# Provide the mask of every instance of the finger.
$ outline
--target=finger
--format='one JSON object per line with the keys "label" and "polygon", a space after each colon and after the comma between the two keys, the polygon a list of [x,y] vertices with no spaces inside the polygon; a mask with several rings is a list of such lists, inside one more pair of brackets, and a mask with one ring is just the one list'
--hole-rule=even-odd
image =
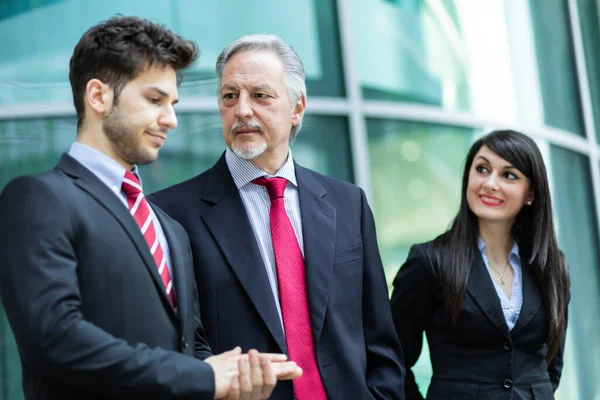
{"label": "finger", "polygon": [[273,363],[271,364],[276,377],[279,380],[286,380],[295,379],[302,376],[303,372],[301,368],[294,362],[285,362],[283,363]]}
{"label": "finger", "polygon": [[248,353],[249,359],[251,376],[252,386],[252,399],[256,399],[260,397],[263,387],[263,369],[261,363],[261,358],[259,357],[259,353],[255,350],[250,350]]}
{"label": "finger", "polygon": [[296,379],[302,376],[303,372],[301,368],[297,367],[296,369],[291,372],[287,374],[284,374],[277,376],[277,380],[280,381],[291,380]]}
{"label": "finger", "polygon": [[229,400],[241,400],[240,395],[240,385],[239,376],[234,376],[231,382],[231,386],[226,399]]}
{"label": "finger", "polygon": [[241,354],[241,347],[237,346],[231,350],[227,351],[221,354],[225,354],[229,356],[233,356]]}
{"label": "finger", "polygon": [[263,382],[261,394],[261,399],[268,399],[270,396],[277,382],[277,380],[273,366],[273,365],[269,360],[265,358],[260,358],[260,365],[262,368],[263,378]]}
{"label": "finger", "polygon": [[287,355],[278,353],[260,353],[260,355],[261,359],[265,358],[272,362],[283,362],[287,360]]}
{"label": "finger", "polygon": [[243,400],[249,399],[252,394],[252,381],[250,373],[250,368],[249,363],[247,359],[242,358],[238,360],[239,374],[240,399],[245,399]]}

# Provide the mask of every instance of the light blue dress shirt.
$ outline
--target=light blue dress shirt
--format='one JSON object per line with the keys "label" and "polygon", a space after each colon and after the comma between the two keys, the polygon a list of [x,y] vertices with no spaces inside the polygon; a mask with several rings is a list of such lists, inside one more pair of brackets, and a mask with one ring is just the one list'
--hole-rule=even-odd
{"label": "light blue dress shirt", "polygon": [[488,259],[486,253],[486,243],[480,238],[478,238],[478,246],[497,293],[500,299],[503,313],[509,330],[513,329],[518,319],[522,306],[523,301],[522,282],[522,269],[521,260],[519,254],[519,248],[516,242],[514,244],[509,254],[509,262],[513,269],[513,277],[510,300],[500,284],[499,286],[494,279],[494,275],[498,273],[490,268]]}
{"label": "light blue dress shirt", "polygon": [[[75,141],[71,147],[68,154],[89,170],[105,184],[121,201],[129,211],[126,194],[122,190],[122,185],[126,169],[114,159],[99,151],[91,147]],[[173,277],[169,247],[162,227],[151,206],[149,206],[158,239],[161,247],[166,258],[167,266],[172,278]],[[131,172],[136,175],[142,184],[141,178],[138,172],[137,166],[134,166]]]}

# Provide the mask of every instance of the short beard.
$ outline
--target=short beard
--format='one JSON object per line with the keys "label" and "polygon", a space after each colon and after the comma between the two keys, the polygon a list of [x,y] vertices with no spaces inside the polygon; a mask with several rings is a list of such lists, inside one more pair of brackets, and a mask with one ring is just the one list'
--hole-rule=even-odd
{"label": "short beard", "polygon": [[156,155],[143,150],[138,142],[139,139],[135,128],[127,124],[126,119],[120,111],[118,106],[114,105],[106,115],[103,121],[102,128],[103,132],[109,140],[113,148],[118,155],[129,164],[134,165],[143,165],[151,163],[156,160]]}
{"label": "short beard", "polygon": [[238,156],[243,159],[248,160],[252,160],[256,158],[264,153],[267,147],[266,141],[261,143],[250,148],[240,148],[233,144],[232,145],[232,151]]}
{"label": "short beard", "polygon": [[[236,146],[235,141],[236,140],[232,140],[232,151],[239,157],[246,160],[252,160],[263,154],[267,150],[267,145],[265,141],[264,141],[249,148],[241,147]],[[264,131],[261,125],[253,121],[248,121],[242,123],[238,122],[233,125],[230,133],[232,138],[236,135],[236,131],[243,127],[258,129],[264,137]]]}

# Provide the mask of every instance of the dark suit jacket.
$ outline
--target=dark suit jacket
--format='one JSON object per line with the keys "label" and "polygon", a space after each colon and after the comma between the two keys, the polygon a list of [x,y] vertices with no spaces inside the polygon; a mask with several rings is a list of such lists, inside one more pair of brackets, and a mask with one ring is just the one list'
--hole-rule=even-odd
{"label": "dark suit jacket", "polygon": [[[445,316],[442,289],[434,273],[435,265],[430,264],[428,255],[433,245],[429,242],[413,246],[406,261],[395,278],[392,299],[392,310],[396,327],[405,355],[407,368],[411,368],[419,357],[422,346],[423,330],[427,335],[433,371],[433,377],[427,395],[427,399],[483,399],[487,400],[500,399],[553,399],[553,391],[557,388],[562,368],[562,348],[549,367],[545,360],[547,346],[548,322],[541,289],[532,270],[522,256],[523,305],[515,327],[509,332],[501,307],[501,303],[479,251],[472,266],[462,307],[456,326],[452,325]],[[406,391],[407,399],[421,399],[412,371],[407,372]]]}
{"label": "dark suit jacket", "polygon": [[197,359],[210,356],[210,349],[202,337],[189,243],[185,231],[158,208],[154,207],[170,246],[174,285],[179,310],[176,314],[168,300],[155,263],[140,229],[123,204],[96,176],[68,155],[64,155],[55,169],[42,174],[15,179],[6,186],[0,197],[0,295],[17,343],[22,362],[24,391],[26,399],[106,399],[110,398],[179,399],[212,399],[214,394],[214,375],[209,365]]}
{"label": "dark suit jacket", "polygon": [[[329,399],[404,399],[403,384],[404,375],[401,351],[392,322],[387,288],[377,245],[373,217],[363,192],[353,185],[327,177],[295,165],[302,221],[310,315],[318,365]],[[222,351],[240,345],[244,351],[254,348],[264,352],[287,352],[285,339],[263,262],[241,198],[223,156],[212,168],[192,179],[152,195],[153,200],[186,229],[191,241],[200,300],[202,320],[207,329],[207,339],[214,351]],[[279,382],[270,399],[289,400],[293,398],[292,382]]]}

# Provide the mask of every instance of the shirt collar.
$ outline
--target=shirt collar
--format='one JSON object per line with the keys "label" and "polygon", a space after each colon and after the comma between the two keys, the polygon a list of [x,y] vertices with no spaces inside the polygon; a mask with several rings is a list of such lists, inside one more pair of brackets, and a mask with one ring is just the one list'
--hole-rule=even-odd
{"label": "shirt collar", "polygon": [[[515,241],[513,245],[509,254],[509,258],[515,256],[520,260],[519,249],[519,247],[516,241]],[[487,245],[486,244],[481,237],[478,236],[478,240],[477,244],[479,249],[482,254],[486,254],[485,253]]]}
{"label": "shirt collar", "polygon": [[[110,188],[117,187],[120,191],[126,170],[122,165],[112,158],[94,148],[79,142],[74,142],[71,146],[68,154],[97,176],[103,182]],[[137,176],[141,183],[141,179],[136,164],[131,171]]]}
{"label": "shirt collar", "polygon": [[265,176],[270,177],[281,177],[286,179],[297,187],[294,164],[291,149],[288,148],[288,156],[286,161],[279,171],[278,170],[274,176],[260,169],[249,161],[237,156],[234,152],[227,148],[225,156],[227,165],[236,185],[237,189],[239,189],[257,178]]}

